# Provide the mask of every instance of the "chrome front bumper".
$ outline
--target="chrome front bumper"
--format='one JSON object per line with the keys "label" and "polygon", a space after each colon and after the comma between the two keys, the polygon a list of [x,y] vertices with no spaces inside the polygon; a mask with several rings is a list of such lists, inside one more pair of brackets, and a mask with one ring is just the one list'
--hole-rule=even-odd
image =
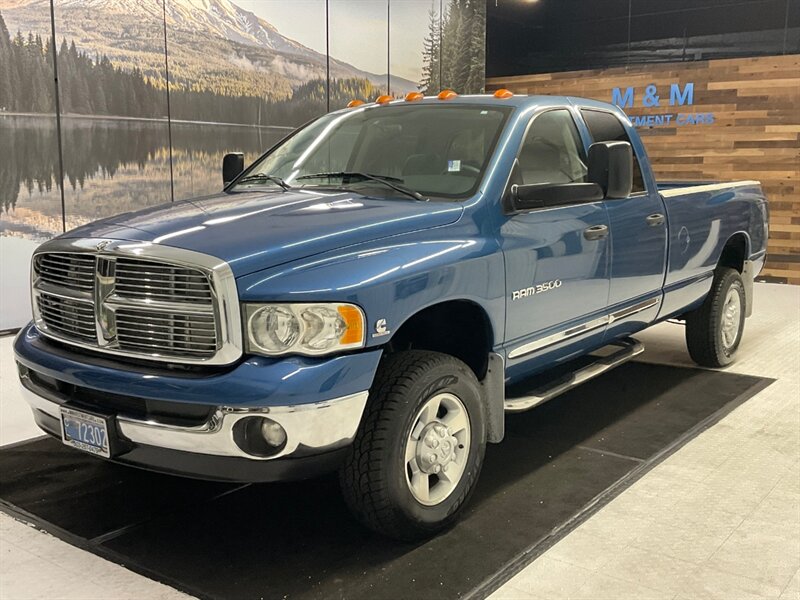
{"label": "chrome front bumper", "polygon": [[[290,458],[320,454],[345,447],[351,443],[355,436],[367,401],[368,391],[354,394],[317,403],[254,409],[218,407],[208,421],[201,425],[189,427],[135,419],[121,415],[115,417],[118,433],[133,444],[213,456],[245,458],[255,461],[269,461],[284,457]],[[287,435],[285,447],[279,452],[268,457],[255,456],[242,450],[234,441],[233,426],[242,418],[267,415],[285,429]],[[22,385],[22,391],[26,400],[33,408],[55,419],[60,419],[60,404],[42,396]]]}

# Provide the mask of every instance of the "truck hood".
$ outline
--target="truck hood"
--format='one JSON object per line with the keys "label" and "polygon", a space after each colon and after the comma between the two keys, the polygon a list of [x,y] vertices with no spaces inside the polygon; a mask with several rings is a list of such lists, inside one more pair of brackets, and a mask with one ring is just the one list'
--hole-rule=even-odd
{"label": "truck hood", "polygon": [[124,214],[80,227],[65,234],[66,238],[87,237],[149,242],[192,250],[220,258],[229,263],[236,277],[317,254],[368,241],[414,231],[447,225],[458,220],[463,211],[461,204],[379,198],[348,192],[295,191],[285,192],[261,191],[238,193],[223,193],[198,199],[182,201],[137,212]]}

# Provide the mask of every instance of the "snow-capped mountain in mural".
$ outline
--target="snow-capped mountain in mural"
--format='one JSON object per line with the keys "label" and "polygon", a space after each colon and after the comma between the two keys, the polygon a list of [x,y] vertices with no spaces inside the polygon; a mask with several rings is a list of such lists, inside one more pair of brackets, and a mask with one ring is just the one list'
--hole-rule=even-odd
{"label": "snow-capped mountain in mural", "polygon": [[[308,81],[324,77],[326,56],[284,36],[266,20],[228,0],[136,0],[55,0],[56,39],[74,40],[79,50],[108,57],[115,63],[127,68],[136,66],[151,78],[164,78],[164,16],[166,20],[171,77],[172,81],[188,88],[262,95],[278,98],[290,95],[291,90]],[[11,33],[18,31],[49,34],[49,0],[0,0],[0,9]],[[332,77],[366,79],[379,86],[385,86],[386,74],[371,73],[331,57]],[[416,89],[416,82],[392,76],[392,91],[399,93]]]}
{"label": "snow-capped mountain in mural", "polygon": [[275,27],[252,12],[246,10],[227,0],[169,0],[162,6],[161,0],[57,0],[55,4],[62,9],[81,8],[110,13],[120,13],[130,16],[141,16],[147,18],[162,18],[162,9],[166,15],[168,26],[197,34],[203,33],[216,35],[233,42],[263,46],[275,51],[301,54],[315,54],[313,51],[281,35]]}

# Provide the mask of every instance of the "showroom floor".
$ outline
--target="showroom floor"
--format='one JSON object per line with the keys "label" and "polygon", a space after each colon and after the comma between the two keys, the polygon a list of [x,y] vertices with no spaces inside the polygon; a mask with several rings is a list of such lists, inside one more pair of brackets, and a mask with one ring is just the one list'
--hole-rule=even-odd
{"label": "showroom floor", "polygon": [[[756,286],[756,314],[748,322],[739,360],[729,371],[775,378],[775,382],[661,463],[504,585],[492,598],[584,598],[588,599],[711,598],[800,598],[800,313],[800,287],[760,284]],[[171,598],[185,595],[0,514],[0,598],[12,600],[23,598]],[[39,435],[26,406],[17,392],[10,337],[0,339],[0,444],[6,445]],[[638,336],[648,348],[642,359],[654,363],[690,366],[680,326],[664,324]]]}

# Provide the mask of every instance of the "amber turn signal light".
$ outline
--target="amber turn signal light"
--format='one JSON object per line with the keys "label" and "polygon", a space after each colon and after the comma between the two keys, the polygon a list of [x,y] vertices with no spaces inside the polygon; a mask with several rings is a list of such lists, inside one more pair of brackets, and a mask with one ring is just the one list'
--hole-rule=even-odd
{"label": "amber turn signal light", "polygon": [[421,100],[424,98],[424,94],[420,92],[409,92],[405,97],[405,101],[410,102]]}
{"label": "amber turn signal light", "polygon": [[509,89],[502,88],[495,91],[493,95],[495,98],[502,99],[507,99],[512,98],[514,94]]}
{"label": "amber turn signal light", "polygon": [[392,101],[393,97],[390,95],[381,95],[374,101],[378,104],[386,104]]}
{"label": "amber turn signal light", "polygon": [[360,106],[364,104],[363,100],[355,99],[353,100],[352,100],[347,104],[347,108],[352,108]]}
{"label": "amber turn signal light", "polygon": [[457,93],[451,90],[443,90],[438,94],[437,98],[440,100],[448,100],[457,97],[458,95]]}
{"label": "amber turn signal light", "polygon": [[354,306],[345,304],[337,306],[337,311],[346,325],[346,329],[340,338],[339,343],[344,345],[359,343],[363,341],[364,337],[364,331],[363,316],[360,310]]}

